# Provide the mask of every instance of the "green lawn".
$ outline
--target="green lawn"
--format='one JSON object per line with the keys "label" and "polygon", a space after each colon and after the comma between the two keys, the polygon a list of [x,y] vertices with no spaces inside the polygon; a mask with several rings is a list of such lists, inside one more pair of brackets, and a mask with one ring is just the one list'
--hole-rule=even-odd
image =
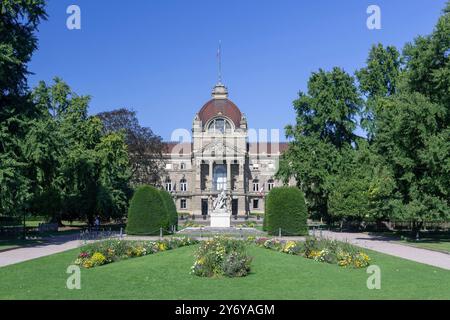
{"label": "green lawn", "polygon": [[407,241],[403,240],[402,243],[408,245],[420,248],[433,250],[450,254],[450,240],[448,239],[442,239],[444,240],[439,240],[421,241],[417,242],[413,241]]}
{"label": "green lawn", "polygon": [[190,268],[193,262],[194,246],[123,261],[88,270],[83,269],[81,275],[82,290],[69,290],[65,288],[67,278],[66,269],[72,262],[79,251],[74,250],[6,267],[0,269],[0,299],[238,299],[412,299],[450,299],[450,272],[440,269],[373,252],[369,252],[375,264],[381,266],[382,276],[382,290],[368,290],[366,286],[367,275],[365,270],[347,269],[252,246],[248,249],[254,258],[251,274],[244,278],[235,278],[209,279],[196,277],[190,274]]}
{"label": "green lawn", "polygon": [[416,241],[414,237],[412,236],[410,231],[408,232],[398,232],[372,232],[366,233],[371,235],[383,237],[389,237],[395,239],[397,239],[400,244],[407,245],[420,248],[432,250],[450,254],[450,232],[420,232],[420,240]]}

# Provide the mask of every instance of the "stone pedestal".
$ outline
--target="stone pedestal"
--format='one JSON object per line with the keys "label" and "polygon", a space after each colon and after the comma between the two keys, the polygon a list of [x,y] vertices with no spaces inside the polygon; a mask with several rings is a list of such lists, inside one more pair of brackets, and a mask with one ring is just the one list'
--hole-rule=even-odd
{"label": "stone pedestal", "polygon": [[212,211],[210,215],[210,226],[214,228],[230,228],[231,226],[231,212],[223,211]]}

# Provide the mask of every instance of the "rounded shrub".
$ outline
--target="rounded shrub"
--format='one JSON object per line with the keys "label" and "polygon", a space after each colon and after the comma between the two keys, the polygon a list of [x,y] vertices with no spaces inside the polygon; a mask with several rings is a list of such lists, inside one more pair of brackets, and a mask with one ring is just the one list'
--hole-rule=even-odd
{"label": "rounded shrub", "polygon": [[264,225],[265,231],[272,235],[278,235],[280,227],[281,229],[282,235],[305,235],[308,233],[307,220],[307,210],[306,205],[302,191],[295,187],[282,187],[272,189],[269,193],[266,200],[266,211]]}
{"label": "rounded shrub", "polygon": [[126,234],[137,235],[146,235],[159,234],[161,228],[167,231],[169,224],[169,216],[161,192],[156,188],[149,186],[140,186],[135,192],[130,202],[128,213],[128,220],[126,230]]}
{"label": "rounded shrub", "polygon": [[171,195],[165,190],[161,190],[161,195],[164,202],[164,204],[168,213],[170,227],[173,226],[178,227],[178,214],[175,203]]}

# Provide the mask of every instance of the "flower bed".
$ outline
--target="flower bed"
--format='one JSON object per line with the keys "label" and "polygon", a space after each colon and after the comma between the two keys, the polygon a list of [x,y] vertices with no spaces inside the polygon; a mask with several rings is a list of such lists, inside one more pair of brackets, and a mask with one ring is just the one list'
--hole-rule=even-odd
{"label": "flower bed", "polygon": [[370,257],[358,248],[348,243],[325,239],[319,239],[312,237],[303,242],[301,241],[282,241],[270,238],[259,238],[254,240],[254,242],[257,246],[289,254],[302,256],[319,262],[323,262],[332,264],[336,264],[343,267],[364,268],[370,265]]}
{"label": "flower bed", "polygon": [[155,253],[190,245],[197,244],[199,241],[186,237],[174,237],[169,239],[165,239],[160,241],[136,241],[112,239],[93,243],[82,247],[80,253],[74,263],[85,268],[90,268],[130,258],[139,257]]}
{"label": "flower bed", "polygon": [[249,272],[252,258],[247,255],[246,250],[246,243],[243,241],[233,239],[221,236],[222,237],[217,236],[211,240],[203,242],[198,249],[195,255],[196,259],[191,269],[192,273],[198,276],[205,277],[218,277],[222,276],[231,277],[241,277],[246,276]]}

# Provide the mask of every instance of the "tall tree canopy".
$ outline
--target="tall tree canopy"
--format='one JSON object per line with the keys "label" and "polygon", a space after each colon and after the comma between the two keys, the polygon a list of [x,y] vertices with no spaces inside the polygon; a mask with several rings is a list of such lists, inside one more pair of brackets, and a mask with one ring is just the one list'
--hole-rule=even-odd
{"label": "tall tree canopy", "polygon": [[0,214],[21,214],[27,207],[27,203],[31,196],[30,190],[32,182],[27,174],[28,166],[23,153],[23,143],[24,137],[29,129],[30,122],[36,115],[36,110],[34,106],[29,100],[29,93],[27,83],[28,70],[26,66],[37,47],[37,40],[34,34],[41,20],[46,19],[45,4],[43,0],[1,0],[0,5],[0,131]]}
{"label": "tall tree canopy", "polygon": [[294,103],[294,108],[296,112],[296,125],[286,127],[286,135],[294,140],[282,159],[278,176],[287,180],[290,176],[295,176],[305,194],[310,211],[314,216],[328,218],[328,192],[326,182],[330,175],[336,173],[339,167],[345,160],[349,151],[357,138],[354,133],[357,124],[356,119],[361,109],[362,101],[354,84],[354,78],[338,67],[329,72],[320,70],[312,75],[308,83],[308,93],[300,92],[299,97]]}
{"label": "tall tree canopy", "polygon": [[105,133],[121,132],[125,133],[132,173],[131,183],[135,186],[144,184],[157,185],[161,183],[160,178],[164,170],[164,163],[162,155],[164,147],[164,144],[161,137],[154,134],[151,129],[140,125],[135,112],[123,108],[108,112],[104,112],[97,115],[102,121]]}
{"label": "tall tree canopy", "polygon": [[[300,93],[300,98],[294,102],[297,125],[287,127],[287,135],[293,139],[287,152],[282,159],[278,175],[286,179],[291,176],[295,177],[306,195],[311,213],[320,212],[335,218],[342,219],[387,219],[411,221],[418,231],[425,221],[435,220],[446,221],[450,219],[450,88],[450,3],[449,1],[432,34],[416,38],[413,42],[406,45],[401,56],[396,48],[379,44],[371,48],[366,66],[356,72],[359,88],[365,99],[360,100],[351,78],[335,68],[331,74],[321,72],[312,75],[308,85],[308,95]],[[355,138],[353,133],[356,126],[354,119],[360,110],[359,105],[364,105],[360,125],[367,130],[368,138]]]}
{"label": "tall tree canopy", "polygon": [[71,219],[78,218],[92,220],[94,215],[98,214],[105,217],[122,217],[126,212],[128,199],[131,193],[128,183],[130,176],[129,162],[124,133],[103,133],[103,125],[97,117],[88,116],[88,106],[90,98],[86,96],[80,96],[73,92],[67,84],[57,77],[53,86],[48,86],[42,81],[33,92],[33,101],[40,108],[42,116],[35,120],[25,140],[32,176],[36,177],[35,182],[33,209],[36,213],[51,212],[53,219],[59,221],[64,217]]}

